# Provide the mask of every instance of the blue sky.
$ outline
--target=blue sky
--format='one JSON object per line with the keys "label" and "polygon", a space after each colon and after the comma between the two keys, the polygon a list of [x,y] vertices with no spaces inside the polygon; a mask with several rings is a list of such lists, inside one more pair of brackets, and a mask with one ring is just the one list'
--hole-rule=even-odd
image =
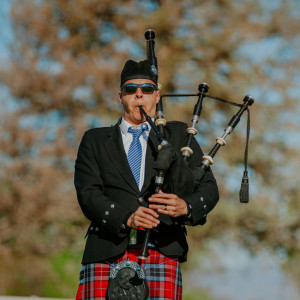
{"label": "blue sky", "polygon": [[0,66],[8,60],[9,54],[8,44],[12,41],[13,34],[11,28],[9,14],[10,4],[13,0],[1,0],[0,11],[0,29],[1,27],[0,34]]}

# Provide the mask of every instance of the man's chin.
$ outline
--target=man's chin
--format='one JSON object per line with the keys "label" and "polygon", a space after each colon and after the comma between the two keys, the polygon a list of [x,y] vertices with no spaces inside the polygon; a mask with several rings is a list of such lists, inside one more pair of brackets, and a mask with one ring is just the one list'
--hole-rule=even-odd
{"label": "man's chin", "polygon": [[136,121],[140,122],[141,123],[145,122],[146,121],[146,117],[144,116],[142,112],[141,112],[134,117],[136,117]]}

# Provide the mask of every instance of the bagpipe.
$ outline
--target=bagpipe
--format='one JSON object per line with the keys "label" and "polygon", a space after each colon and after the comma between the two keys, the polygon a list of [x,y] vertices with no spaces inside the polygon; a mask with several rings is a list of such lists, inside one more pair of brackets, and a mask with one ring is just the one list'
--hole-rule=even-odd
{"label": "bagpipe", "polygon": [[[250,134],[250,112],[249,107],[254,103],[254,99],[248,95],[245,96],[242,104],[235,103],[221,98],[212,96],[207,94],[209,87],[207,83],[201,83],[198,88],[198,94],[162,94],[156,108],[155,123],[146,113],[141,106],[140,108],[141,112],[144,116],[154,131],[159,143],[159,151],[170,148],[170,146],[165,136],[164,129],[166,122],[163,111],[163,98],[168,97],[198,97],[197,102],[194,107],[191,126],[187,130],[188,137],[186,145],[181,148],[181,153],[182,157],[181,162],[177,167],[181,169],[182,176],[176,178],[180,182],[180,186],[185,186],[190,187],[192,182],[194,186],[197,186],[209,168],[213,163],[213,158],[221,147],[226,145],[225,139],[234,129],[239,122],[242,115],[246,110],[248,114],[247,123],[246,146],[244,156],[244,172],[241,185],[240,196],[240,203],[249,203],[249,183],[247,167],[248,151],[248,146]],[[203,156],[200,166],[190,169],[188,165],[188,160],[193,154],[191,147],[192,138],[198,133],[196,127],[199,121],[202,109],[203,101],[206,97],[225,103],[236,106],[240,108],[237,112],[231,119],[226,127],[222,136],[216,138],[216,143],[209,153]],[[152,68],[158,78],[158,71],[157,58],[155,54],[155,33],[151,28],[145,31],[145,36],[147,47],[147,59],[152,62]],[[164,165],[163,168],[156,167],[155,189],[156,193],[162,188],[165,178],[166,169],[170,166],[164,166],[167,164],[158,162],[155,166]],[[147,260],[147,246],[149,242],[151,230],[146,230],[146,233],[141,253],[139,258],[143,260]],[[182,191],[178,191],[178,194],[182,193]],[[157,86],[160,90],[161,85]],[[175,182],[174,186],[178,186]],[[161,160],[164,160],[164,155]]]}
{"label": "bagpipe", "polygon": [[[146,120],[150,125],[159,143],[157,159],[154,168],[156,169],[155,184],[155,193],[164,188],[166,173],[172,171],[177,170],[177,176],[172,176],[173,186],[177,189],[172,191],[175,194],[182,196],[193,192],[199,184],[207,171],[213,163],[213,159],[220,148],[226,144],[225,139],[234,129],[239,122],[242,115],[246,110],[248,114],[247,123],[246,145],[244,156],[244,166],[245,168],[240,191],[240,203],[247,203],[249,200],[249,184],[247,166],[249,135],[250,137],[250,112],[249,107],[254,103],[254,99],[250,96],[245,96],[241,105],[221,98],[212,96],[207,94],[209,87],[207,83],[201,83],[198,88],[198,94],[162,94],[156,107],[155,121],[148,115],[142,107],[139,107]],[[203,156],[200,166],[191,168],[188,163],[193,153],[191,146],[192,141],[197,132],[196,126],[199,121],[202,109],[203,101],[206,97],[239,107],[238,112],[232,117],[224,131],[222,136],[216,138],[216,143],[208,154]],[[197,102],[194,107],[191,126],[187,128],[187,139],[186,145],[181,148],[181,155],[176,153],[168,141],[165,134],[165,129],[166,121],[164,117],[163,106],[163,98],[168,97],[192,97],[198,97]],[[110,272],[110,279],[107,292],[107,298],[116,300],[127,299],[148,299],[149,291],[144,270],[139,264],[131,261],[127,261],[116,264]],[[157,58],[155,54],[155,33],[151,28],[144,32],[147,46],[147,59],[152,62],[152,70],[158,80],[158,71]],[[142,261],[147,260],[149,255],[147,250],[150,239],[151,229],[146,229],[145,235],[140,255],[137,257]],[[203,225],[206,220],[206,216],[204,216]],[[162,89],[159,83],[157,88]]]}

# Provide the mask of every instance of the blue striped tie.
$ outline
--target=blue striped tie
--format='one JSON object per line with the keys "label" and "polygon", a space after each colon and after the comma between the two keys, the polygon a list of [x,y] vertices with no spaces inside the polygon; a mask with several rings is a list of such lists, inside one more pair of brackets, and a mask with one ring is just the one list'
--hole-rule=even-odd
{"label": "blue striped tie", "polygon": [[139,139],[143,132],[143,131],[148,129],[148,126],[145,124],[140,128],[129,127],[128,132],[133,134],[133,140],[130,145],[127,158],[128,158],[128,162],[138,187],[139,187],[140,175],[141,164],[142,158],[142,147],[140,142]]}

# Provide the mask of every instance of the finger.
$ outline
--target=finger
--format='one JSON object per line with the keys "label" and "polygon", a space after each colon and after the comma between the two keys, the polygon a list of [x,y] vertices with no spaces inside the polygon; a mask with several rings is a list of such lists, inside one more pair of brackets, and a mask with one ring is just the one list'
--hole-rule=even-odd
{"label": "finger", "polygon": [[160,221],[156,218],[154,218],[148,215],[149,216],[141,217],[137,217],[137,220],[141,223],[151,224],[155,224],[158,225]]}
{"label": "finger", "polygon": [[151,224],[152,224],[151,222],[146,220],[142,218],[137,217],[139,216],[134,215],[133,219],[132,217],[131,227],[136,229],[140,227],[143,227],[148,228],[152,226]]}
{"label": "finger", "polygon": [[162,206],[158,204],[150,204],[149,206],[150,208],[155,210],[162,209]]}
{"label": "finger", "polygon": [[151,215],[156,218],[158,217],[158,214],[152,209],[141,206],[141,208],[140,206],[136,212],[138,214],[144,214]]}
{"label": "finger", "polygon": [[161,209],[158,209],[158,212],[162,214],[168,215],[172,217],[175,217],[176,216],[176,212],[175,214],[174,211],[167,210],[163,209],[159,208]]}
{"label": "finger", "polygon": [[154,227],[157,227],[159,223],[159,220],[155,220],[155,222],[150,222],[152,221],[141,218],[137,218],[137,220],[135,222],[136,227],[142,227],[148,229],[150,229]]}
{"label": "finger", "polygon": [[175,198],[177,198],[177,195],[173,194],[165,193],[161,191],[162,192],[156,193],[158,194],[154,194],[150,197],[166,198],[170,199]]}
{"label": "finger", "polygon": [[156,210],[165,210],[173,212],[175,212],[177,208],[177,206],[175,205],[170,204],[170,203],[168,200],[166,204],[158,203],[160,204],[151,204],[150,203],[149,208]]}
{"label": "finger", "polygon": [[159,215],[158,214],[157,212],[149,208],[144,208],[143,206],[143,209],[139,209],[135,212],[135,216],[138,216],[142,218],[149,219],[149,217],[151,221],[151,218],[157,219]]}
{"label": "finger", "polygon": [[[151,202],[159,203],[164,204],[169,204],[170,202],[170,200],[169,199],[159,198],[154,197],[150,197],[148,200]],[[149,206],[150,208],[150,205]]]}
{"label": "finger", "polygon": [[140,227],[140,226],[145,227],[153,226],[157,226],[159,222],[159,220],[156,220],[152,222],[152,221],[146,219],[140,218],[136,218],[135,225],[135,226]]}
{"label": "finger", "polygon": [[[144,222],[148,224],[154,224],[158,225],[159,224],[159,220],[157,219],[159,215],[157,213],[150,209],[147,209],[146,213],[143,212],[135,213],[135,218],[138,222],[142,223]],[[154,217],[152,214],[148,214],[149,210],[150,211],[154,212]]]}
{"label": "finger", "polygon": [[151,204],[150,203],[149,207],[156,210],[160,209],[162,210],[166,210],[166,208],[167,206],[167,210],[171,211],[175,211],[176,208],[174,208],[176,207],[169,204],[167,205]]}
{"label": "finger", "polygon": [[176,198],[171,198],[161,197],[151,196],[149,199],[150,202],[161,203],[168,204],[168,203],[172,204],[171,203],[175,204],[177,200]]}
{"label": "finger", "polygon": [[175,199],[164,199],[160,198],[162,199],[151,198],[151,200],[149,197],[149,203],[150,201],[149,208],[154,209],[158,209],[158,207],[154,207],[151,205],[165,205],[173,207],[177,207],[177,200]]}

